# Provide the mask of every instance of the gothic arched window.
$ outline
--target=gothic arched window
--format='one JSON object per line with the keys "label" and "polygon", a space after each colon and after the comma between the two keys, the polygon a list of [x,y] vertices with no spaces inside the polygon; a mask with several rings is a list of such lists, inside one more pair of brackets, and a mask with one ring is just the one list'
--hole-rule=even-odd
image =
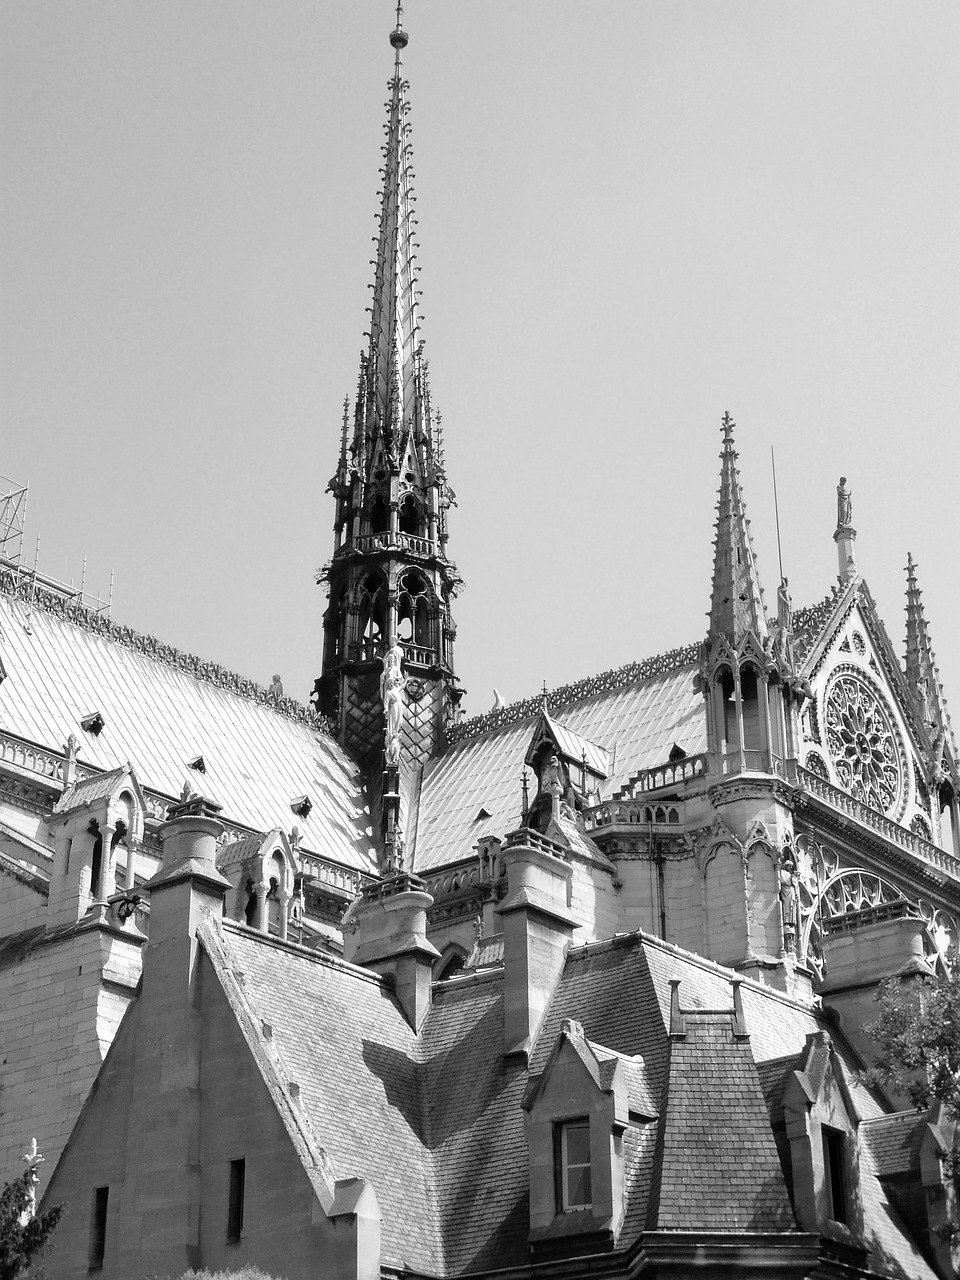
{"label": "gothic arched window", "polygon": [[407,494],[401,501],[398,512],[398,525],[401,533],[420,537],[424,536],[424,520],[421,506],[413,495]]}
{"label": "gothic arched window", "polygon": [[372,570],[360,580],[357,593],[357,602],[359,609],[359,634],[365,648],[374,646],[382,642],[386,634],[387,599],[386,581],[382,573]]}
{"label": "gothic arched window", "polygon": [[433,647],[433,640],[430,615],[430,588],[423,576],[415,570],[407,570],[400,576],[398,599],[398,637],[401,642],[414,644],[419,647]]}
{"label": "gothic arched window", "polygon": [[369,529],[371,533],[383,533],[389,529],[389,508],[386,499],[382,493],[377,493],[370,504],[368,510]]}

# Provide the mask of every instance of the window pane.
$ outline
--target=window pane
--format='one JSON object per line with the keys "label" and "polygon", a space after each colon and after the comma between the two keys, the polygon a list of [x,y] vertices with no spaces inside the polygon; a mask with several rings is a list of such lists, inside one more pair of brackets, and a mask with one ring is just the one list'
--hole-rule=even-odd
{"label": "window pane", "polygon": [[566,1157],[568,1165],[590,1164],[590,1146],[589,1123],[583,1123],[565,1125],[566,1147]]}
{"label": "window pane", "polygon": [[592,1200],[591,1170],[589,1164],[580,1166],[568,1166],[567,1173],[567,1208],[590,1207]]}

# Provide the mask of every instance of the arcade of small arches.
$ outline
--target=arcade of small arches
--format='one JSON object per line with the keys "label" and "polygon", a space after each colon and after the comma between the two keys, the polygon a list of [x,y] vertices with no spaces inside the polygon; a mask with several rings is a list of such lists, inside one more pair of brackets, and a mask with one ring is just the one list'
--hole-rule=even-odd
{"label": "arcade of small arches", "polygon": [[[381,568],[370,568],[358,578],[349,602],[346,644],[351,660],[368,660],[379,656],[391,635],[408,649],[408,660],[431,663],[439,660],[449,662],[449,627],[445,624],[449,611],[449,601],[441,601],[428,577],[417,568],[412,566],[401,569],[397,576],[395,593],[391,593],[387,575]],[[341,614],[344,592],[332,601],[329,615],[331,628],[336,627]]]}
{"label": "arcade of small arches", "polygon": [[795,753],[791,735],[790,721],[785,702],[794,697],[803,698],[807,690],[796,689],[782,678],[779,671],[758,658],[748,657],[739,661],[721,661],[713,673],[709,687],[708,715],[712,718],[716,732],[714,736],[721,748],[723,773],[735,773],[747,769],[781,771],[776,767]]}

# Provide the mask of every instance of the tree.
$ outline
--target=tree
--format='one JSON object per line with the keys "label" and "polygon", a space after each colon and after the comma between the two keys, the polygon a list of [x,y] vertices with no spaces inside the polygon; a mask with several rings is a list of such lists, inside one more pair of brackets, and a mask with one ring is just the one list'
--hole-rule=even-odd
{"label": "tree", "polygon": [[44,1250],[62,1215],[63,1206],[56,1206],[41,1214],[31,1214],[34,1204],[35,1170],[29,1167],[20,1177],[5,1185],[0,1193],[0,1280],[17,1280],[33,1259]]}
{"label": "tree", "polygon": [[925,1109],[934,1101],[941,1100],[952,1120],[960,1120],[960,965],[954,952],[947,973],[905,984],[894,978],[881,984],[877,996],[881,1015],[865,1028],[875,1041],[877,1051],[874,1065],[868,1075],[872,1082],[887,1086],[904,1096],[919,1110]]}
{"label": "tree", "polygon": [[867,1083],[884,1085],[910,1100],[919,1112],[939,1103],[947,1126],[938,1126],[948,1149],[939,1151],[943,1172],[953,1185],[952,1195],[947,1198],[947,1220],[934,1232],[946,1246],[955,1248],[960,1239],[960,1229],[955,1220],[956,1206],[960,1199],[960,1148],[957,1140],[960,1133],[960,965],[956,951],[949,956],[947,972],[905,983],[895,978],[881,984],[877,994],[881,1015],[865,1028],[876,1044],[875,1064],[866,1074]]}

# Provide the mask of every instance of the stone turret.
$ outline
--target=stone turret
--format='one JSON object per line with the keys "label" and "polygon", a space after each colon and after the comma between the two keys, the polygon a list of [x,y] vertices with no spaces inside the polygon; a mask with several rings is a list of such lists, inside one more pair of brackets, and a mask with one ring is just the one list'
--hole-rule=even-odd
{"label": "stone turret", "polygon": [[[707,734],[714,785],[709,797],[716,812],[715,830],[703,843],[706,954],[783,989],[795,989],[796,924],[793,900],[793,833],[790,782],[795,775],[799,738],[799,710],[810,688],[798,676],[793,654],[791,603],[786,578],[780,583],[776,621],[768,621],[738,470],[732,419],[725,413],[722,424],[721,475],[717,511],[713,580],[708,634],[702,650],[700,680],[706,703]],[[809,994],[808,978],[802,978],[802,994]]]}

